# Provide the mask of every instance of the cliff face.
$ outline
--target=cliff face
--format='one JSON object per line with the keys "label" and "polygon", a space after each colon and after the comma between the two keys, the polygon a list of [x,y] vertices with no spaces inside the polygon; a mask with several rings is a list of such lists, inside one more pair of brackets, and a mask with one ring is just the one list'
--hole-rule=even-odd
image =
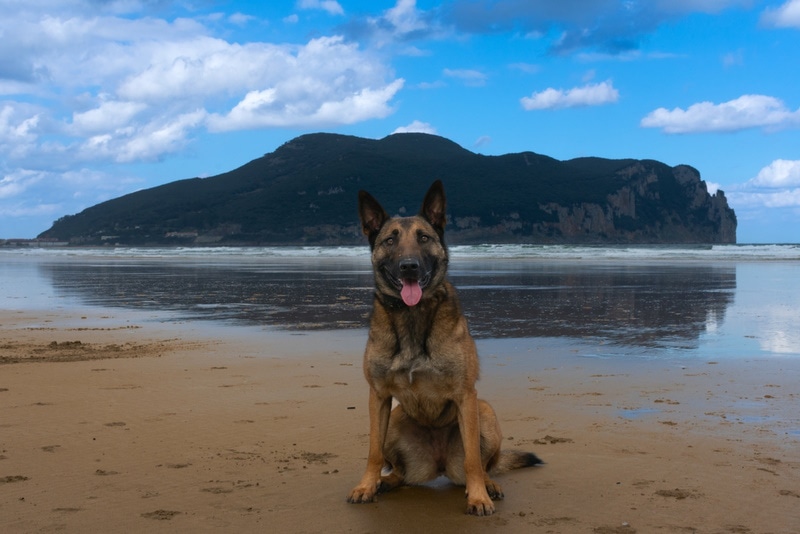
{"label": "cliff face", "polygon": [[[557,221],[537,223],[533,227],[532,233],[562,239],[569,242],[584,242],[603,241],[639,243],[735,243],[737,222],[734,212],[729,207],[723,191],[710,195],[698,172],[690,166],[682,165],[671,168],[672,173],[659,177],[658,173],[639,162],[617,171],[617,175],[624,176],[628,183],[616,191],[607,195],[606,204],[584,203],[568,206],[551,203],[539,207],[546,212],[557,214]],[[663,189],[670,187],[673,180],[681,187],[680,195],[685,201],[685,209],[681,210],[661,197]],[[652,215],[654,210],[657,216],[650,225],[636,224],[647,212]],[[637,215],[637,205],[642,207]]]}
{"label": "cliff face", "polygon": [[421,134],[397,134],[378,141],[324,133],[297,137],[277,150],[226,174],[204,179],[183,180],[117,198],[56,221],[52,228],[40,235],[81,244],[362,244],[355,206],[358,189],[370,190],[392,214],[416,214],[425,190],[434,179],[443,179],[448,198],[448,238],[450,243],[512,242],[547,243],[735,243],[737,220],[722,191],[710,195],[697,170],[685,165],[671,167],[653,160],[612,160],[589,158],[561,161],[530,152],[500,156],[476,155],[443,138]]}

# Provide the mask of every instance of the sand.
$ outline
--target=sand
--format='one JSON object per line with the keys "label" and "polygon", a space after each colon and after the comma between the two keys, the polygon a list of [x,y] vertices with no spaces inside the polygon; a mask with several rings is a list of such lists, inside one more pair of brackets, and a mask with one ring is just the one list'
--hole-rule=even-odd
{"label": "sand", "polygon": [[585,344],[533,339],[480,342],[483,376],[478,386],[480,396],[493,403],[503,426],[505,447],[535,451],[547,464],[498,476],[506,494],[492,517],[466,517],[463,489],[443,482],[426,487],[402,488],[369,505],[347,505],[344,497],[361,476],[367,452],[367,387],[360,368],[365,332],[361,330],[291,334],[252,328],[215,327],[199,322],[177,324],[132,320],[128,315],[73,311],[38,312],[5,310],[0,319],[0,532],[398,532],[781,533],[800,532],[800,431],[796,406],[800,396],[800,363],[795,359],[670,362],[635,361],[617,362],[591,357]]}

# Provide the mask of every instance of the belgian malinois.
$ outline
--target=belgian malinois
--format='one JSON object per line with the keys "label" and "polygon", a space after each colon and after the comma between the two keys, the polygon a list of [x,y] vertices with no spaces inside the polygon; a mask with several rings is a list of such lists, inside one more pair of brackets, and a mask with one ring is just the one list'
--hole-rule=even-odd
{"label": "belgian malinois", "polygon": [[[492,499],[503,499],[502,488],[488,477],[488,473],[543,463],[534,454],[501,450],[502,434],[495,414],[488,402],[478,399],[475,384],[480,373],[477,352],[453,286],[447,281],[448,253],[444,240],[446,200],[442,183],[436,180],[426,194],[420,213],[416,216],[390,218],[380,204],[367,192],[359,191],[359,213],[362,227],[371,247],[375,284],[374,308],[364,358],[364,372],[370,387],[369,398],[370,429],[367,468],[360,482],[349,494],[347,500],[352,503],[374,502],[377,494],[404,484],[422,484],[443,474],[456,484],[466,485],[467,513],[480,516],[493,514],[495,507]],[[399,404],[391,410],[393,397]]]}

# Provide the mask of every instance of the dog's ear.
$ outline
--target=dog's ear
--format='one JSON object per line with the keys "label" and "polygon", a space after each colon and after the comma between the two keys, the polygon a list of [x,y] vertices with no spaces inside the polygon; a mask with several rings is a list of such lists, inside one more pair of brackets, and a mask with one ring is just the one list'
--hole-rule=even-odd
{"label": "dog's ear", "polygon": [[446,200],[443,185],[441,180],[437,180],[431,186],[426,194],[419,214],[428,221],[440,235],[443,234],[446,221]]}
{"label": "dog's ear", "polygon": [[373,247],[378,233],[383,225],[389,218],[387,213],[375,198],[365,191],[361,190],[359,193],[359,215],[362,226],[362,231],[368,238],[370,246]]}

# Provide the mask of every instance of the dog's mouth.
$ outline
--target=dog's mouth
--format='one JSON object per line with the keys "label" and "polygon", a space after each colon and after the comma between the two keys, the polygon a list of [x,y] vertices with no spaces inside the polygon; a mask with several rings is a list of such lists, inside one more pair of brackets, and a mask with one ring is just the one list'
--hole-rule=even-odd
{"label": "dog's mouth", "polygon": [[430,272],[425,273],[421,278],[400,278],[393,275],[387,268],[384,271],[388,279],[392,284],[400,293],[401,298],[406,305],[411,307],[418,304],[422,297],[423,291],[430,281]]}

